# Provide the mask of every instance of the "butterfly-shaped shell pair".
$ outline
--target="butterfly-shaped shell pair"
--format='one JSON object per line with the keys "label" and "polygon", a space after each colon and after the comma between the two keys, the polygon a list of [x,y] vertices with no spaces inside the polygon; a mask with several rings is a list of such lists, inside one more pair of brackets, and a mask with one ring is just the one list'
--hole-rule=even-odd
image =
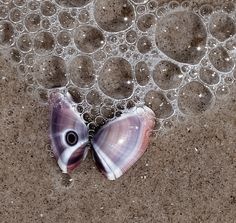
{"label": "butterfly-shaped shell pair", "polygon": [[[103,126],[95,135],[91,141],[93,156],[96,164],[100,171],[110,180],[114,180],[118,178],[123,174],[141,157],[148,147],[150,133],[154,126],[154,114],[152,110],[144,106],[144,107],[133,108],[127,113],[122,114],[121,116]],[[58,92],[51,93],[49,102],[51,110],[50,131],[50,137],[53,150],[59,166],[64,173],[70,172],[80,164],[87,154],[89,141],[88,130],[84,122],[75,108],[71,100],[69,95],[64,95]]]}

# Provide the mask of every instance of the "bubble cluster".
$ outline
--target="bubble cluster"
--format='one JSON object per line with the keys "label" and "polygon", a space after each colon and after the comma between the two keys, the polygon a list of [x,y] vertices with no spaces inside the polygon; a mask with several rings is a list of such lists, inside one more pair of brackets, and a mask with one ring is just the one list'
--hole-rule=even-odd
{"label": "bubble cluster", "polygon": [[155,112],[157,123],[156,130],[162,129],[171,129],[174,119],[180,120],[180,117],[200,115],[214,106],[215,99],[226,97],[229,93],[231,85],[235,83],[236,77],[236,7],[234,2],[226,2],[221,5],[211,4],[194,4],[190,1],[179,2],[173,1],[163,4],[155,0],[46,0],[42,1],[22,0],[9,0],[0,2],[0,48],[2,52],[12,63],[17,69],[20,78],[26,79],[28,93],[34,95],[43,104],[47,104],[48,95],[55,87],[65,94],[68,92],[78,112],[88,125],[91,136],[96,128],[115,118],[135,106],[148,106]]}

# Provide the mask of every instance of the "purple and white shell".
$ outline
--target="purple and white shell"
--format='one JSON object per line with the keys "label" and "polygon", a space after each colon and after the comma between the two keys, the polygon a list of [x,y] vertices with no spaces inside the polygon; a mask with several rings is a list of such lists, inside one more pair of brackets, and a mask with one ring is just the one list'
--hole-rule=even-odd
{"label": "purple and white shell", "polygon": [[[95,135],[91,141],[91,145],[94,159],[99,170],[110,180],[115,180],[125,173],[141,157],[148,147],[150,134],[153,129],[155,121],[155,117],[153,111],[145,106],[143,107],[137,107],[132,109],[127,113],[122,114],[121,116],[103,126]],[[53,151],[59,166],[64,173],[70,172],[80,164],[83,159],[85,159],[87,153],[89,142],[88,128],[76,110],[73,103],[70,98],[70,95],[64,95],[58,92],[52,92],[49,101],[51,111],[50,136]]]}
{"label": "purple and white shell", "polygon": [[87,128],[85,124],[79,114],[76,110],[70,98],[58,92],[51,93],[49,101],[51,113],[50,128],[50,136],[53,152],[57,160],[59,166],[64,173],[70,172],[80,164],[83,159],[85,159],[87,153],[88,133]]}
{"label": "purple and white shell", "polygon": [[129,168],[133,166],[136,161],[141,157],[148,147],[151,130],[154,128],[155,119],[153,111],[147,107],[139,107],[137,108],[133,108],[129,113],[125,113],[115,120],[110,122],[100,129],[95,136],[92,141],[94,159],[100,171],[110,180],[114,180],[118,178],[126,172]]}

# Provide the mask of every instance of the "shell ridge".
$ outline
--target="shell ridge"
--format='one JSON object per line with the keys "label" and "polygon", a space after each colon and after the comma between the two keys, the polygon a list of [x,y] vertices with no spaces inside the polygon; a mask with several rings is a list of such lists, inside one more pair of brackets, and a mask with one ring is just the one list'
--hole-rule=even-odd
{"label": "shell ridge", "polygon": [[[88,141],[83,141],[85,142],[82,142],[78,145],[77,143],[75,146],[66,148],[61,154],[58,159],[58,164],[64,173],[67,173],[68,172],[67,169],[69,161],[74,152],[75,152],[80,149],[81,150],[86,146],[87,142]],[[85,160],[85,157],[84,158]]]}
{"label": "shell ridge", "polygon": [[[115,165],[115,164],[104,152],[100,150],[96,144],[94,144],[94,149],[96,153],[99,157],[103,165],[107,172],[106,173],[107,178],[110,180],[114,180],[118,178],[122,175],[122,172],[119,167]],[[107,171],[107,167],[109,170],[111,171]]]}

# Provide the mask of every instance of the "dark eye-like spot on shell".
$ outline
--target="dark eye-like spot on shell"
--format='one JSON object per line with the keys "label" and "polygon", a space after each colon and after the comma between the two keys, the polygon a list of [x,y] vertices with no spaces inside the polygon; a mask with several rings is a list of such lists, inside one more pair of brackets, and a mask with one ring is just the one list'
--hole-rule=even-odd
{"label": "dark eye-like spot on shell", "polygon": [[66,142],[69,146],[73,146],[77,144],[78,140],[78,134],[76,132],[72,131],[68,131],[66,134]]}

